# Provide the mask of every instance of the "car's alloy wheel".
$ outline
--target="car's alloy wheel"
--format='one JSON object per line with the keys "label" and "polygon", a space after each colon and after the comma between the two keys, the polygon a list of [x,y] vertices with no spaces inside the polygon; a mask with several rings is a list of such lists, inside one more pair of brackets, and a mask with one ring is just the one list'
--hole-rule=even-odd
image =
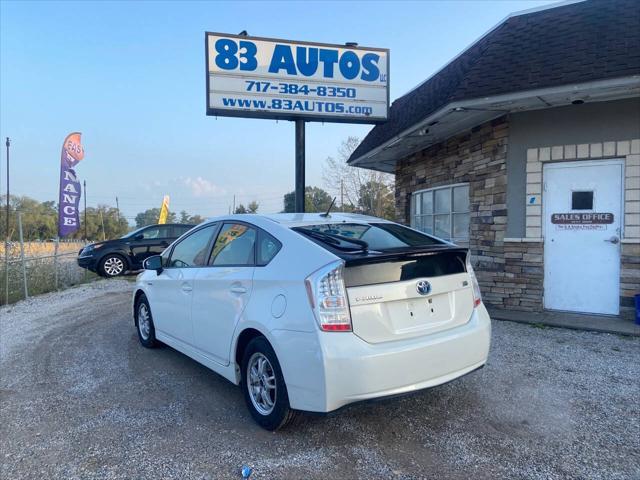
{"label": "car's alloy wheel", "polygon": [[273,368],[267,357],[260,352],[256,352],[250,357],[247,367],[248,390],[253,405],[260,414],[264,415],[268,415],[273,411],[277,398],[277,387],[275,375]]}
{"label": "car's alloy wheel", "polygon": [[158,342],[155,336],[155,328],[151,311],[146,295],[142,294],[136,299],[135,316],[135,320],[139,341],[144,347],[151,348],[158,346]]}
{"label": "car's alloy wheel", "polygon": [[249,342],[243,352],[241,365],[242,379],[241,383],[246,404],[253,418],[259,425],[268,430],[276,430],[294,421],[298,416],[299,412],[290,408],[287,389],[279,362],[274,350],[265,337],[256,337]]}
{"label": "car's alloy wheel", "polygon": [[103,262],[102,268],[105,274],[110,277],[120,276],[125,270],[125,264],[123,260],[118,256],[108,256]]}
{"label": "car's alloy wheel", "polygon": [[140,302],[138,309],[138,329],[141,336],[143,340],[148,340],[150,335],[151,325],[151,319],[149,310],[147,304],[144,302]]}

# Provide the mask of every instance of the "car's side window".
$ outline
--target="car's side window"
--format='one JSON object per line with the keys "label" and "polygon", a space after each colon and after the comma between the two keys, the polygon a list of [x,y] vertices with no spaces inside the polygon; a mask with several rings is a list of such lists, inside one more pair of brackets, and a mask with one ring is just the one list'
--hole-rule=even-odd
{"label": "car's side window", "polygon": [[225,223],[217,237],[208,265],[219,266],[234,266],[245,265],[249,266],[255,264],[255,252],[256,230],[244,224]]}
{"label": "car's side window", "polygon": [[258,236],[257,253],[257,266],[265,266],[271,261],[280,250],[282,246],[281,242],[263,230],[259,230]]}
{"label": "car's side window", "polygon": [[161,238],[160,235],[160,227],[155,227],[149,228],[141,232],[143,239],[147,240],[152,239],[156,239]]}
{"label": "car's side window", "polygon": [[160,228],[159,226],[159,231],[158,238],[161,239],[172,238],[172,227],[168,226],[161,226]]}
{"label": "car's side window", "polygon": [[197,267],[206,265],[207,257],[209,251],[210,243],[215,232],[217,225],[212,224],[198,230],[176,244],[173,249],[167,267],[171,268]]}

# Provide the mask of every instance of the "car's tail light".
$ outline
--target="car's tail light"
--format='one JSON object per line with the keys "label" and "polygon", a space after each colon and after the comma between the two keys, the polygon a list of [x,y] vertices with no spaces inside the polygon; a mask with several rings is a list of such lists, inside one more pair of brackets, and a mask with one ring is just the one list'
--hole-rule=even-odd
{"label": "car's tail light", "polygon": [[469,251],[466,258],[466,269],[472,283],[473,294],[474,300],[474,307],[479,306],[482,302],[480,289],[477,278],[471,263],[471,256]]}
{"label": "car's tail light", "polygon": [[310,303],[321,330],[326,331],[352,331],[352,326],[350,313],[345,284],[343,278],[344,262],[338,261],[320,269],[306,278],[305,283]]}

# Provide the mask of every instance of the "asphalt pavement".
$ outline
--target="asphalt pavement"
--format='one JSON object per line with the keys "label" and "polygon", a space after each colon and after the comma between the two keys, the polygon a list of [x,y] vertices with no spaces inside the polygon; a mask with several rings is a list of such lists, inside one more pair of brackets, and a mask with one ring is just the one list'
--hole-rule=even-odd
{"label": "asphalt pavement", "polygon": [[240,478],[243,464],[253,468],[252,479],[468,479],[520,478],[527,479],[640,479],[640,338],[552,328],[494,321],[492,352],[487,367],[454,382],[409,396],[353,405],[327,416],[309,415],[292,428],[274,433],[263,431],[250,419],[239,388],[169,347],[149,351],[139,346],[130,313],[130,282],[100,281],[64,292],[45,295],[0,310],[0,478],[209,479]]}

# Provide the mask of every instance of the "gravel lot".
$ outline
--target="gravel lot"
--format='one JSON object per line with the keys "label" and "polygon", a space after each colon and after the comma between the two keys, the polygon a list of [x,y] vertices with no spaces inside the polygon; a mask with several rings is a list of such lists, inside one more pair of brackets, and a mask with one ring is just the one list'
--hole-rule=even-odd
{"label": "gravel lot", "polygon": [[491,357],[486,368],[458,381],[410,396],[351,406],[327,416],[309,416],[299,425],[279,433],[264,432],[251,421],[238,388],[186,357],[167,347],[153,351],[139,347],[130,313],[130,283],[122,280],[97,282],[60,293],[46,295],[0,309],[1,478],[193,478],[202,479],[239,478],[243,463],[255,468],[251,479],[288,478],[292,479],[545,478],[640,478],[640,339],[495,322]]}

